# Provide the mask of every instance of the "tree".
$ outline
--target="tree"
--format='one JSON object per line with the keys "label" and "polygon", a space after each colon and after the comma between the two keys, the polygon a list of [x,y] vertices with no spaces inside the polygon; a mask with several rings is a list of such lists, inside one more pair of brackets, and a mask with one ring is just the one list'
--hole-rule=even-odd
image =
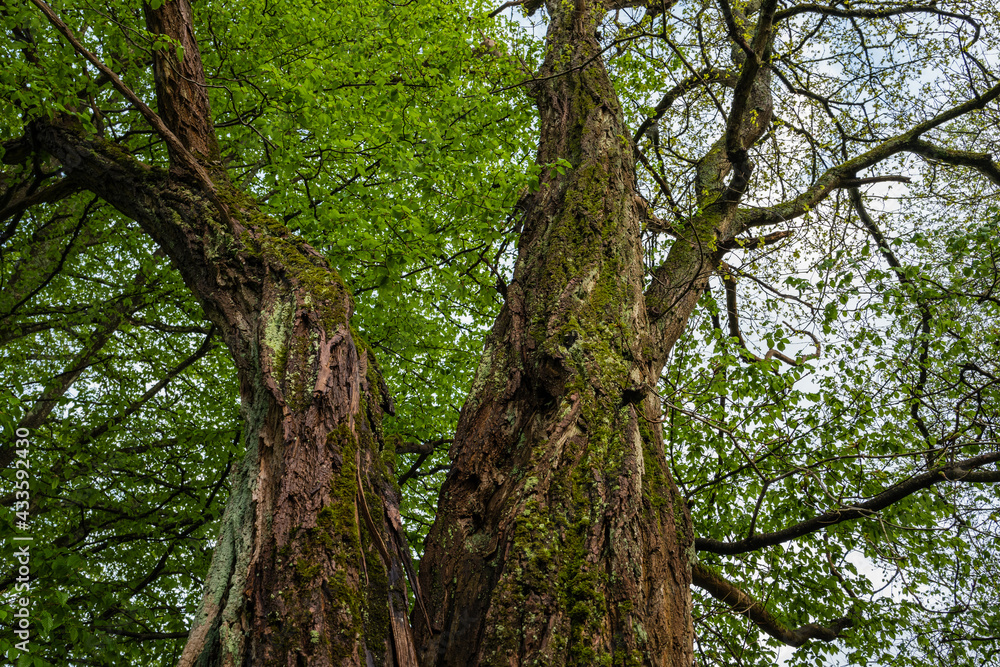
{"label": "tree", "polygon": [[[115,662],[126,637],[130,661],[194,664],[692,664],[768,664],[774,652],[749,641],[745,619],[810,661],[831,642],[857,660],[984,662],[996,641],[976,602],[993,599],[996,446],[997,166],[988,153],[996,139],[995,10],[972,2],[828,4],[511,1],[499,9],[432,3],[364,3],[335,8],[313,3],[64,5],[1,5],[8,34],[3,189],[3,341],[8,360],[6,430],[32,433],[30,449],[4,444],[0,457],[12,477],[33,457],[31,497],[6,496],[16,510],[54,540],[32,552],[46,658]],[[516,5],[545,19],[544,45],[497,15]],[[883,561],[905,580],[893,601],[874,589]],[[427,537],[416,577],[410,547]],[[481,355],[475,336],[492,320]]]}

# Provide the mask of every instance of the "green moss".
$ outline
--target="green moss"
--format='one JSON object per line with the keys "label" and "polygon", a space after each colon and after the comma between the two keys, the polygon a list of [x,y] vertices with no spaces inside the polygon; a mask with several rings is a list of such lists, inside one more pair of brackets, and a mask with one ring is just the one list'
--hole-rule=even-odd
{"label": "green moss", "polygon": [[340,452],[343,461],[339,471],[331,480],[331,500],[318,514],[317,525],[332,547],[334,536],[343,541],[344,551],[354,552],[361,547],[357,538],[359,530],[356,518],[355,501],[358,492],[357,481],[357,443],[347,424],[343,424],[328,434],[327,439],[328,446]]}
{"label": "green moss", "polygon": [[309,582],[319,575],[321,571],[321,566],[315,563],[310,564],[307,560],[299,559],[295,565],[296,575],[304,582]]}
{"label": "green moss", "polygon": [[274,372],[279,379],[284,377],[288,357],[288,341],[291,331],[295,310],[291,303],[284,301],[280,301],[272,312],[268,314],[265,326],[263,343],[268,347],[274,361]]}
{"label": "green moss", "polygon": [[320,256],[308,251],[306,242],[297,237],[279,220],[261,213],[258,206],[249,195],[239,191],[226,182],[216,183],[220,199],[227,207],[231,214],[244,229],[240,239],[243,251],[269,265],[271,269],[285,274],[293,284],[302,290],[306,304],[317,309],[325,330],[330,334],[347,323],[347,308],[351,307],[351,296],[342,278]]}

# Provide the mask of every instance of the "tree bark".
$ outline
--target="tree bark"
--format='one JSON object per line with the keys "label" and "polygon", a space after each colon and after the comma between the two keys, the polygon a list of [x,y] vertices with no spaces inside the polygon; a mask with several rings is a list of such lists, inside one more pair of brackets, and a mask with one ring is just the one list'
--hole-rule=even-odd
{"label": "tree bark", "polygon": [[253,201],[233,187],[214,158],[217,151],[188,0],[173,0],[154,10],[146,7],[148,26],[184,44],[183,61],[172,48],[155,51],[158,106],[171,135],[171,170],[147,167],[104,139],[87,137],[72,122],[35,122],[29,137],[35,150],[57,157],[71,182],[98,195],[141,226],[166,252],[224,338],[237,368],[244,416],[245,457],[235,476],[204,593],[180,665],[416,665],[415,650],[407,619],[407,553],[399,520],[399,496],[392,472],[382,460],[381,417],[392,405],[374,358],[349,329],[353,305],[347,288],[321,255],[262,213]]}
{"label": "tree bark", "polygon": [[[546,58],[532,90],[540,115],[541,134],[538,163],[544,167],[539,190],[530,196],[513,279],[504,306],[488,338],[470,397],[463,408],[452,450],[453,466],[441,491],[438,517],[428,537],[420,578],[433,610],[430,629],[418,616],[414,621],[423,665],[690,665],[692,654],[689,550],[692,543],[691,520],[665,465],[655,385],[662,363],[651,357],[651,331],[643,295],[643,263],[639,237],[644,214],[636,196],[633,146],[594,34],[606,8],[581,1],[574,4],[551,2]],[[570,162],[567,170],[553,165],[560,159]]]}

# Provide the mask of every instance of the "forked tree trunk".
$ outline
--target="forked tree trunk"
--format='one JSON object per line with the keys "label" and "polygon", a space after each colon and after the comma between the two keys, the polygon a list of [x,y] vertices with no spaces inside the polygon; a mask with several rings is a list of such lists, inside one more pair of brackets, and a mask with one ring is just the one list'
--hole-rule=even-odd
{"label": "forked tree trunk", "polygon": [[618,100],[600,57],[595,31],[605,9],[583,2],[549,4],[548,52],[533,92],[540,114],[539,165],[568,159],[571,169],[546,168],[538,191],[529,198],[513,281],[507,289],[506,302],[486,344],[471,394],[463,409],[452,451],[453,466],[442,489],[438,517],[429,536],[419,576],[431,610],[431,629],[415,616],[422,665],[691,665],[692,651],[689,552],[692,542],[690,518],[665,465],[655,385],[663,361],[651,355],[651,331],[643,295],[643,267],[640,239],[642,213],[636,199],[633,149]]}
{"label": "forked tree trunk", "polygon": [[349,325],[353,302],[344,284],[317,252],[289,234],[282,224],[261,214],[254,202],[233,188],[216,162],[217,147],[187,0],[172,0],[154,11],[147,6],[149,29],[170,35],[184,46],[184,60],[177,60],[174,48],[155,51],[159,113],[173,135],[170,172],[148,168],[105,140],[87,138],[72,123],[38,122],[32,127],[32,144],[60,160],[68,177],[102,197],[140,225],[164,249],[222,333],[237,367],[244,417],[245,458],[235,473],[204,596],[180,665],[358,665],[415,665],[416,654],[407,618],[407,553],[402,535],[394,477],[382,460],[381,416],[392,405],[372,355],[354,338]]}

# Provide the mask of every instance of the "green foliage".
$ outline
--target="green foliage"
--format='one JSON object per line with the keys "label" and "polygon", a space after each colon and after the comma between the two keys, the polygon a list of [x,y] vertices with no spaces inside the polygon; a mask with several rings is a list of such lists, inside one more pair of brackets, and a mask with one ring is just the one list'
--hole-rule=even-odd
{"label": "green foliage", "polygon": [[[13,505],[14,469],[4,470],[2,535],[30,536],[31,655],[15,652],[10,632],[0,638],[0,652],[20,664],[61,664],[96,659],[102,664],[174,664],[187,629],[186,618],[200,598],[201,579],[211,555],[214,526],[228,495],[224,474],[238,456],[235,444],[240,425],[230,361],[186,289],[144,236],[85,197],[67,201],[57,209],[27,218],[4,246],[3,299],[4,385],[15,389],[4,403],[4,446],[13,444],[14,429],[40,407],[52,407],[42,424],[27,426],[30,507]],[[4,569],[2,586],[10,601],[12,569]],[[45,383],[50,404],[35,399]],[[26,511],[28,527],[14,527],[25,516],[9,510]],[[164,635],[160,641],[135,641],[145,635]],[[60,230],[62,214],[74,225]],[[149,391],[163,380],[169,380],[160,391]],[[12,610],[4,607],[6,627]]]}

